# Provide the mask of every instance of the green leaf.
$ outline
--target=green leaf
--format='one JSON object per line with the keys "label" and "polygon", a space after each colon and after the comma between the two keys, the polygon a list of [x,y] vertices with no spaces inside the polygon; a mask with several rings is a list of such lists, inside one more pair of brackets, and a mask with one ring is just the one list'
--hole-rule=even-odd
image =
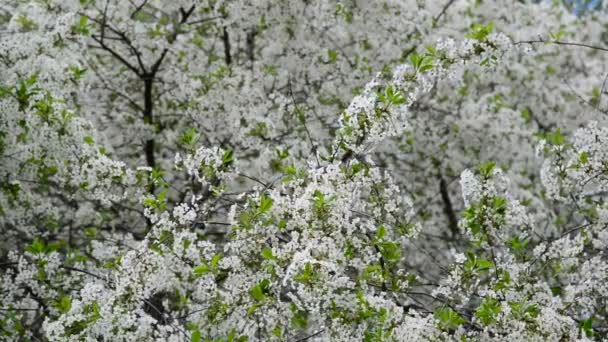
{"label": "green leaf", "polygon": [[263,194],[262,194],[260,198],[260,205],[259,209],[261,213],[265,213],[269,211],[272,206],[273,202],[272,198]]}
{"label": "green leaf", "polygon": [[585,151],[584,151],[579,154],[579,159],[580,163],[585,164],[588,162],[588,153]]}
{"label": "green leaf", "polygon": [[223,165],[228,166],[232,165],[234,162],[233,150],[228,150],[226,151],[225,151],[222,157],[222,161]]}
{"label": "green leaf", "polygon": [[526,124],[529,123],[532,119],[532,113],[530,109],[531,108],[525,107],[521,112],[521,116]]}
{"label": "green leaf", "polygon": [[370,265],[366,266],[362,273],[362,279],[366,280],[370,280],[380,278],[384,277],[383,276],[383,270],[381,266],[379,265]]}
{"label": "green leaf", "polygon": [[272,330],[272,334],[281,340],[282,340],[282,330],[279,324]]}
{"label": "green leaf", "polygon": [[253,128],[249,131],[249,135],[256,137],[258,137],[264,139],[268,134],[268,128],[265,122],[259,122],[255,124],[257,125]]}
{"label": "green leaf", "polygon": [[268,74],[272,76],[277,76],[278,74],[277,67],[272,65],[264,65],[264,71]]}
{"label": "green leaf", "polygon": [[458,326],[466,322],[466,320],[459,314],[447,306],[443,306],[436,310],[434,314],[435,319],[439,320],[439,325],[442,330],[454,330],[458,328]]}
{"label": "green leaf", "polygon": [[546,135],[546,140],[551,144],[557,146],[563,145],[565,143],[565,139],[561,132],[561,131],[558,127],[555,131]]}
{"label": "green leaf", "polygon": [[525,299],[519,302],[515,301],[509,301],[508,303],[511,310],[511,316],[519,320],[523,320],[527,321],[535,318],[539,315],[540,311],[537,303],[527,303]]}
{"label": "green leaf", "polygon": [[83,307],[83,313],[86,317],[85,319],[74,322],[73,324],[66,328],[67,335],[72,335],[77,334],[81,332],[101,318],[100,309],[98,302],[94,302],[90,304]]}
{"label": "green leaf", "polygon": [[261,301],[264,300],[265,296],[262,289],[259,285],[257,285],[252,288],[251,287],[250,293],[253,298],[257,301]]}
{"label": "green leaf", "polygon": [[261,282],[251,288],[249,292],[253,299],[257,301],[262,301],[266,298],[266,294],[269,290],[270,282],[268,279],[263,279]]}
{"label": "green leaf", "polygon": [[479,271],[486,271],[494,267],[494,263],[492,261],[485,259],[480,259],[482,258],[478,259],[477,260],[476,265],[476,269]]}
{"label": "green leaf", "polygon": [[96,228],[90,227],[84,229],[85,237],[89,239],[93,239],[97,237],[98,232]]}
{"label": "green leaf", "polygon": [[83,139],[84,142],[89,145],[93,145],[94,143],[94,139],[90,136],[85,136]]}
{"label": "green leaf", "polygon": [[307,262],[301,272],[295,276],[294,275],[294,280],[307,285],[310,285],[319,280],[320,278],[318,274],[315,271],[313,264],[309,262]]}
{"label": "green leaf", "polygon": [[388,241],[379,243],[378,244],[379,249],[382,256],[386,262],[393,263],[400,261],[401,256],[401,252],[400,247],[397,243]]}
{"label": "green leaf", "polygon": [[193,270],[194,274],[198,276],[201,276],[206,274],[210,272],[211,270],[207,265],[203,264],[202,264],[198,266],[196,266]]}
{"label": "green leaf", "polygon": [[471,33],[467,34],[467,38],[474,39],[480,41],[482,41],[486,39],[488,35],[492,32],[494,26],[495,25],[491,22],[486,25],[476,24],[471,25]]}
{"label": "green leaf", "polygon": [[525,252],[530,241],[531,240],[527,238],[525,239],[521,239],[521,238],[517,236],[512,239],[508,241],[509,247],[518,255],[519,255]]}
{"label": "green leaf", "polygon": [[332,50],[328,50],[327,54],[328,54],[330,64],[336,61],[337,61],[338,55],[336,51]]}
{"label": "green leaf", "polygon": [[71,308],[72,302],[70,297],[66,296],[64,296],[58,301],[54,302],[52,306],[56,308],[63,314],[68,313]]}
{"label": "green leaf", "polygon": [[511,282],[511,277],[509,272],[503,269],[497,269],[496,273],[498,274],[498,280],[493,287],[493,290],[498,291],[502,290],[507,289],[509,285]]}
{"label": "green leaf", "polygon": [[261,305],[257,304],[253,304],[247,311],[247,315],[249,316],[250,315],[258,309]]}
{"label": "green leaf", "polygon": [[300,310],[296,305],[292,303],[290,307],[291,310],[293,314],[292,320],[292,324],[296,327],[302,329],[306,328],[308,325],[308,314],[305,310]]}
{"label": "green leaf", "polygon": [[592,88],[591,97],[589,101],[591,105],[595,107],[599,106],[601,99],[601,92],[600,88],[596,87],[594,87]]}
{"label": "green leaf", "polygon": [[199,134],[195,128],[190,128],[189,130],[182,132],[181,136],[179,138],[179,143],[183,146],[187,148],[193,149],[200,139],[201,135]]}
{"label": "green leaf", "polygon": [[496,164],[495,162],[490,161],[479,165],[478,170],[481,176],[486,179],[489,179],[493,174]]}
{"label": "green leaf", "polygon": [[294,113],[298,119],[298,120],[300,123],[301,124],[305,124],[306,120],[306,114],[304,110],[298,106],[296,106],[294,110]]}
{"label": "green leaf", "polygon": [[236,337],[236,328],[232,328],[227,337],[227,342],[233,342],[235,337]]}
{"label": "green leaf", "polygon": [[40,254],[45,253],[46,249],[46,247],[45,243],[42,239],[38,238],[37,238],[28,246],[26,246],[25,250],[33,254]]}
{"label": "green leaf", "polygon": [[201,334],[200,330],[196,329],[198,330],[193,331],[191,337],[191,342],[200,342],[201,338]]}
{"label": "green leaf", "polygon": [[591,317],[586,320],[579,323],[579,325],[581,329],[585,334],[588,337],[593,337],[594,333],[592,326],[594,318],[595,317]]}
{"label": "green leaf", "polygon": [[36,22],[23,15],[21,15],[17,17],[16,21],[20,26],[21,29],[25,31],[31,31],[37,28],[38,26]]}
{"label": "green leaf", "polygon": [[563,29],[563,27],[560,27],[559,31],[555,32],[550,32],[549,35],[552,40],[557,41],[561,39],[566,33]]}
{"label": "green leaf", "polygon": [[505,216],[507,208],[507,202],[505,198],[501,197],[494,197],[492,200],[492,207],[495,213],[500,216],[503,217]]}
{"label": "green leaf", "polygon": [[379,240],[383,239],[386,234],[386,228],[382,224],[378,229],[377,231],[376,238]]}
{"label": "green leaf", "polygon": [[268,260],[275,260],[276,258],[273,254],[272,249],[270,248],[264,248],[261,253],[262,257]]}
{"label": "green leaf", "polygon": [[482,302],[475,312],[476,317],[485,325],[490,325],[496,321],[501,310],[500,303],[495,299],[490,297],[486,297]]}
{"label": "green leaf", "polygon": [[81,69],[75,66],[70,66],[69,69],[72,72],[74,80],[78,80],[86,73],[87,69]]}
{"label": "green leaf", "polygon": [[211,261],[211,267],[214,269],[216,269],[218,266],[220,260],[221,260],[223,256],[221,253],[217,253],[219,254],[214,255]]}
{"label": "green leaf", "polygon": [[383,102],[393,105],[397,105],[404,104],[406,101],[405,97],[403,96],[401,92],[393,87],[393,86],[390,85],[386,87],[384,96],[379,97],[384,100]]}
{"label": "green leaf", "polygon": [[430,70],[434,68],[433,59],[434,58],[430,55],[420,55],[415,52],[410,55],[410,61],[413,67],[416,71],[416,72],[423,73]]}
{"label": "green leaf", "polygon": [[81,16],[79,20],[78,24],[77,24],[73,26],[73,31],[80,34],[84,35],[88,35],[90,31],[89,32],[88,25],[88,18],[85,16]]}

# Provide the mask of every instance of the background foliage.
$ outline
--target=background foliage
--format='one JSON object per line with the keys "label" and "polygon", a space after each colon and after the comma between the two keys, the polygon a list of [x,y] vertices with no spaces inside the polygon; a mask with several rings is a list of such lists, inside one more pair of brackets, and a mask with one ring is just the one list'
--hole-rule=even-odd
{"label": "background foliage", "polygon": [[608,339],[608,205],[608,137],[606,100],[608,19],[603,1],[394,0],[374,1],[71,0],[6,0],[0,3],[0,226],[0,337],[12,341],[411,341],[583,341]]}

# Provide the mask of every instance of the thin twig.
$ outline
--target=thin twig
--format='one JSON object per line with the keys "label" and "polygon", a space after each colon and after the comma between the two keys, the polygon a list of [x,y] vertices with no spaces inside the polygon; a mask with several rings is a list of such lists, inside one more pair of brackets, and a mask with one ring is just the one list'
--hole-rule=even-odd
{"label": "thin twig", "polygon": [[312,334],[308,335],[298,339],[294,340],[294,342],[300,342],[305,341],[309,339],[319,335],[320,334],[325,331],[325,328],[323,328],[317,331]]}
{"label": "thin twig", "polygon": [[601,46],[596,46],[584,43],[572,42],[567,42],[555,40],[547,40],[540,38],[537,40],[528,40],[515,42],[514,45],[529,44],[548,43],[557,44],[555,45],[573,46],[584,47],[590,49],[608,52],[608,48],[600,47]]}
{"label": "thin twig", "polygon": [[433,17],[433,22],[434,24],[438,23],[442,16],[446,13],[448,9],[455,1],[456,0],[449,0],[444,6],[439,14],[434,18]]}

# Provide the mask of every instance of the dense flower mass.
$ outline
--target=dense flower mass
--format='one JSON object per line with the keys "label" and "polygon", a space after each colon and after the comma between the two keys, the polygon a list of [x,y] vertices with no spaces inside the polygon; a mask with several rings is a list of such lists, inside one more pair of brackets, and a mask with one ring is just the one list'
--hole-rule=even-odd
{"label": "dense flower mass", "polygon": [[608,2],[596,1],[470,0],[423,1],[419,0],[255,0],[5,0],[0,3],[0,234],[0,341],[24,341],[603,341],[608,339],[608,88]]}

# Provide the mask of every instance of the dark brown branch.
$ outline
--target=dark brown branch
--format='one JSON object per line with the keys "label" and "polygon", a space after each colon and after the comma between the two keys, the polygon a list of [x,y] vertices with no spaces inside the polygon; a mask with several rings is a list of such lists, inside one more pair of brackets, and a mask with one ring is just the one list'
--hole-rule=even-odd
{"label": "dark brown branch", "polygon": [[141,76],[140,71],[133,65],[126,60],[126,59],[113,49],[105,44],[106,28],[108,27],[107,22],[107,15],[109,0],[105,6],[101,22],[100,24],[101,28],[101,33],[100,37],[95,36],[97,35],[92,35],[93,40],[94,40],[100,45],[102,49],[110,53],[114,57],[118,60],[129,69],[139,76]]}
{"label": "dark brown branch", "polygon": [[92,35],[92,39],[96,41],[100,46],[103,50],[108,52],[114,57],[117,59],[124,65],[129,69],[139,76],[141,76],[141,74],[139,70],[134,66],[130,63],[122,56],[114,50],[105,44],[103,37],[103,36],[100,38],[96,37],[98,36]]}
{"label": "dark brown branch", "polygon": [[251,29],[246,35],[246,50],[249,61],[253,62],[255,58],[254,51],[255,53],[255,36],[257,33],[255,29]]}
{"label": "dark brown branch", "polygon": [[[99,24],[102,28],[103,38],[105,40],[115,40],[124,43],[131,52],[136,58],[142,74],[146,73],[146,69],[141,58],[142,53],[134,46],[131,40],[126,33],[119,30],[113,27],[106,22],[105,19],[101,21],[89,16],[85,16],[90,20],[94,22]],[[113,33],[118,37],[108,37],[105,33],[106,29]]]}
{"label": "dark brown branch", "polygon": [[[153,84],[157,74],[163,62],[169,51],[169,49],[165,48],[159,57],[151,67],[149,72],[145,72],[142,76],[144,83],[144,110],[143,115],[144,123],[151,125],[154,125],[153,108],[154,104],[153,93]],[[154,139],[150,139],[145,142],[144,152],[146,159],[147,165],[154,168],[156,164],[155,157],[155,143]],[[169,39],[170,43],[174,42],[179,32],[180,26],[185,23],[194,11],[196,5],[192,5],[187,11],[180,7],[181,18],[173,33]],[[153,191],[153,187],[149,190]]]}
{"label": "dark brown branch", "polygon": [[226,27],[223,27],[223,32],[222,39],[224,47],[225,61],[226,65],[230,65],[232,61],[230,49],[230,44],[229,35]]}
{"label": "dark brown branch", "polygon": [[453,237],[458,235],[459,231],[458,226],[458,220],[453,207],[449,194],[447,182],[445,180],[441,175],[440,178],[440,193],[444,206],[444,212],[448,219],[449,225],[450,230]]}
{"label": "dark brown branch", "polygon": [[140,5],[136,7],[135,11],[131,14],[130,18],[133,19],[134,19],[137,14],[138,13],[142,10],[145,5],[147,4],[148,0],[144,0]]}
{"label": "dark brown branch", "polygon": [[[143,115],[144,123],[151,125],[153,124],[153,94],[152,96],[153,78],[149,77],[144,80],[144,110]],[[155,167],[155,157],[154,152],[155,142],[153,138],[146,140],[144,149],[147,165],[150,167]]]}

